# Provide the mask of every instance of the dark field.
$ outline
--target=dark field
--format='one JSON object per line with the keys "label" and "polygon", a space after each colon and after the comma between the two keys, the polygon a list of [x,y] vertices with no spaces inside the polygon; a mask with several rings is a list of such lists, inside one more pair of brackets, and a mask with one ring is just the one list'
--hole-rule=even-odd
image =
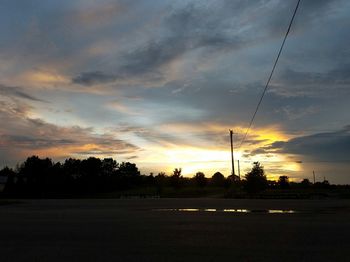
{"label": "dark field", "polygon": [[[44,200],[2,201],[0,208],[0,250],[1,254],[0,261],[171,261],[321,261],[350,261],[350,200],[235,200],[213,199],[164,199],[80,200]],[[199,211],[178,211],[185,208],[200,209]],[[268,213],[268,209],[274,212],[288,211],[290,213]],[[223,212],[227,209],[232,212]]]}

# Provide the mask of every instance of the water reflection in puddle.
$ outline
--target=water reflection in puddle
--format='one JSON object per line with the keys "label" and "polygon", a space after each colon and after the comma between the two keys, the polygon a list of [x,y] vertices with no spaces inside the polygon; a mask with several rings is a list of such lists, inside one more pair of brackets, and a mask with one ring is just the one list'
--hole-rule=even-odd
{"label": "water reflection in puddle", "polygon": [[245,209],[224,209],[221,211],[225,212],[234,213],[248,213],[252,211]]}
{"label": "water reflection in puddle", "polygon": [[155,211],[163,211],[182,212],[215,212],[234,213],[259,213],[278,214],[292,214],[297,212],[294,210],[273,209],[265,209],[261,210],[255,209],[248,210],[250,209],[221,209],[207,208],[203,209],[193,208],[171,208],[169,209],[155,209]]}
{"label": "water reflection in puddle", "polygon": [[285,213],[290,214],[291,213],[295,213],[295,211],[293,210],[268,210],[268,213]]}

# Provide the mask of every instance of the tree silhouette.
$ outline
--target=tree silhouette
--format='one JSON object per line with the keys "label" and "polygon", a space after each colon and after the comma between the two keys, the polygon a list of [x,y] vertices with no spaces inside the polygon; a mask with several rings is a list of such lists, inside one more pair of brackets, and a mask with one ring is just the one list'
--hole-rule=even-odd
{"label": "tree silhouette", "polygon": [[80,176],[81,185],[83,186],[84,190],[85,191],[90,192],[94,192],[99,191],[100,187],[101,187],[100,178],[102,174],[102,161],[99,159],[94,157],[90,157],[87,159],[85,159],[81,161],[80,166],[81,178]]}
{"label": "tree silhouette", "polygon": [[79,179],[81,176],[80,168],[81,160],[77,159],[69,158],[70,159],[66,159],[63,165],[63,172],[64,172],[68,175],[72,176],[73,179]]}
{"label": "tree silhouette", "polygon": [[251,171],[246,174],[245,177],[245,185],[244,183],[245,188],[249,193],[253,194],[258,193],[266,189],[267,187],[267,180],[263,167],[259,162],[254,162]]}
{"label": "tree silhouette", "polygon": [[303,188],[307,188],[311,187],[312,184],[311,183],[309,180],[310,179],[303,179],[300,184]]}
{"label": "tree silhouette", "polygon": [[163,189],[165,186],[167,177],[166,176],[164,172],[160,172],[156,177],[155,175],[155,184],[158,196],[159,195],[161,195],[163,191]]}
{"label": "tree silhouette", "polygon": [[19,176],[23,176],[26,181],[26,187],[29,193],[41,196],[47,191],[47,178],[50,170],[53,164],[50,158],[41,159],[37,156],[33,156],[27,158],[25,162],[20,166],[19,171]]}
{"label": "tree silhouette", "polygon": [[140,183],[141,179],[140,172],[137,167],[136,164],[128,162],[122,162],[119,166],[119,167],[116,173],[120,184],[118,185],[122,188],[128,188],[134,185],[138,185]]}
{"label": "tree silhouette", "polygon": [[119,165],[116,161],[111,158],[104,158],[102,161],[102,176],[109,177],[111,177],[116,170],[118,169]]}
{"label": "tree silhouette", "polygon": [[16,174],[10,167],[9,169],[6,165],[0,172],[0,176],[2,177],[6,177],[7,178],[6,183],[4,188],[4,192],[8,193],[10,192],[14,192],[15,190],[15,184]]}
{"label": "tree silhouette", "polygon": [[211,178],[211,184],[214,186],[221,187],[225,185],[225,178],[223,174],[219,172],[216,172]]}
{"label": "tree silhouette", "polygon": [[279,187],[283,189],[286,189],[290,187],[289,178],[288,176],[280,176],[278,182]]}
{"label": "tree silhouette", "polygon": [[[111,158],[100,159],[93,157],[81,160],[72,158],[67,159],[61,164],[60,162],[54,163],[48,158],[41,159],[37,156],[32,156],[28,158],[14,170],[7,167],[0,170],[0,176],[7,178],[4,190],[0,195],[14,197],[29,197],[94,196],[98,193],[118,191],[119,190],[123,191],[135,187],[137,187],[131,191],[136,193],[139,189],[143,192],[152,191],[152,188],[156,189],[157,195],[162,195],[165,187],[170,186],[176,189],[187,186],[189,190],[179,191],[176,195],[185,194],[190,195],[194,185],[201,187],[205,187],[209,181],[211,186],[225,186],[232,196],[235,197],[236,193],[240,193],[242,187],[251,194],[256,194],[267,188],[285,188],[289,187],[294,190],[301,188],[310,188],[333,189],[338,187],[334,185],[330,185],[328,181],[318,182],[312,185],[308,179],[304,179],[301,183],[289,182],[288,176],[280,176],[278,181],[267,181],[263,167],[259,162],[254,162],[252,169],[245,176],[244,181],[237,181],[237,177],[231,175],[227,179],[218,171],[208,180],[202,172],[197,172],[193,178],[183,178],[181,168],[175,168],[171,176],[166,176],[165,173],[160,173],[156,176],[150,175],[141,175],[135,163],[125,162],[119,164]],[[198,194],[198,189],[192,193]]]}
{"label": "tree silhouette", "polygon": [[197,186],[202,187],[206,186],[207,182],[207,178],[205,176],[203,172],[197,172],[193,178]]}
{"label": "tree silhouette", "polygon": [[182,185],[182,178],[181,174],[182,170],[181,168],[175,168],[171,177],[170,178],[170,182],[171,186],[172,186],[177,189]]}

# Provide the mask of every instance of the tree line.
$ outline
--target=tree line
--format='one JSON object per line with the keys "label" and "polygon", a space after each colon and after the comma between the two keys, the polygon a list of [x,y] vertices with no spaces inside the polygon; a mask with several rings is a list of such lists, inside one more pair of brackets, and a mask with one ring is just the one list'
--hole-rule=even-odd
{"label": "tree line", "polygon": [[[181,168],[175,168],[172,174],[169,176],[162,172],[157,174],[142,175],[135,163],[126,162],[118,163],[115,159],[107,158],[102,159],[91,157],[82,160],[72,158],[66,159],[63,163],[59,162],[55,163],[49,158],[41,158],[32,155],[14,169],[6,167],[0,170],[0,176],[7,178],[4,190],[4,194],[16,196],[43,197],[66,194],[72,195],[87,194],[91,194],[119,191],[142,187],[152,187],[157,195],[162,195],[164,188],[170,187],[175,190],[188,187],[203,188],[222,188],[224,189],[235,188],[241,189],[251,194],[255,194],[270,188],[276,188],[287,189],[295,186],[308,188],[312,186],[309,180],[305,179],[300,183],[292,183],[287,176],[281,176],[278,181],[268,181],[265,174],[263,166],[259,162],[255,162],[250,172],[245,175],[244,179],[239,180],[238,177],[233,175],[226,177],[219,172],[215,173],[208,179],[203,172],[197,172],[192,178],[183,177]],[[329,182],[324,182],[318,186],[328,186]]]}

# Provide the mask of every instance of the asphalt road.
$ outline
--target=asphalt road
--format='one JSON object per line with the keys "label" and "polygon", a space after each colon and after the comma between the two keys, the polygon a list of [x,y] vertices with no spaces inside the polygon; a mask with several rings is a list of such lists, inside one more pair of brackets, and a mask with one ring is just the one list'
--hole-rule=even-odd
{"label": "asphalt road", "polygon": [[214,199],[130,199],[118,200],[114,199],[100,200],[22,200],[18,203],[0,205],[0,261],[85,261],[250,261],[350,261],[350,200],[236,200]]}

